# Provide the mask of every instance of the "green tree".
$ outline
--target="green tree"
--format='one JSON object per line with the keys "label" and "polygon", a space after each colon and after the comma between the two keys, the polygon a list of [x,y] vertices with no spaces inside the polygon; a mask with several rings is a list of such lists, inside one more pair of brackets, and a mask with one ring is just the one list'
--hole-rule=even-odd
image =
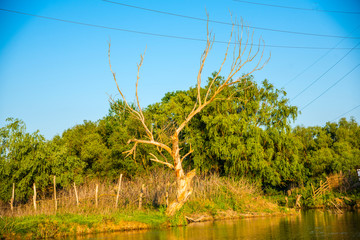
{"label": "green tree", "polygon": [[24,122],[17,119],[10,118],[6,119],[7,125],[0,129],[1,152],[0,187],[0,196],[2,200],[8,201],[11,196],[10,192],[11,192],[12,183],[16,183],[16,200],[23,201],[27,200],[32,192],[32,186],[35,182],[40,194],[45,193],[50,181],[49,176],[51,173],[51,163],[47,160],[46,143],[44,137],[37,132],[30,134],[25,132],[26,128]]}
{"label": "green tree", "polygon": [[[298,141],[291,133],[290,122],[297,117],[297,108],[289,105],[284,91],[278,90],[266,80],[259,86],[251,77],[247,79],[242,83],[235,84],[223,91],[219,97],[223,101],[216,101],[212,103],[195,117],[185,129],[181,138],[181,148],[187,151],[191,148],[194,152],[187,163],[191,167],[195,167],[205,173],[214,171],[226,176],[246,176],[258,180],[264,184],[272,186],[284,185],[301,181],[305,170],[298,156]],[[147,110],[153,117],[152,122],[161,129],[168,125],[177,127],[184,118],[184,111],[191,109],[196,100],[196,88],[191,88],[190,90],[167,93],[160,103],[149,106]],[[220,85],[225,80],[215,72],[208,80],[207,85],[200,91],[206,91],[215,78],[214,86]]]}
{"label": "green tree", "polygon": [[62,141],[67,150],[67,154],[75,159],[79,159],[79,160],[84,168],[84,174],[88,176],[99,177],[106,175],[106,173],[104,170],[103,165],[107,160],[109,156],[109,150],[106,146],[101,135],[98,131],[98,123],[85,120],[83,124],[77,125],[72,128],[65,131],[62,136]]}

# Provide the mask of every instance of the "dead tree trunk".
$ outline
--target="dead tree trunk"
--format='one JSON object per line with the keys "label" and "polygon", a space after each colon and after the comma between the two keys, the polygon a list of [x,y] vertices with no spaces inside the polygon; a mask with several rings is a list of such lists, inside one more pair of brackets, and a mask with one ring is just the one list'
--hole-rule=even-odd
{"label": "dead tree trunk", "polygon": [[[192,192],[191,182],[196,173],[195,168],[186,174],[185,173],[182,166],[182,162],[188,155],[192,153],[192,149],[182,156],[180,155],[179,137],[180,132],[188,125],[192,118],[200,112],[207,106],[214,101],[224,99],[219,97],[220,93],[225,89],[235,84],[245,84],[249,76],[255,72],[262,69],[269,59],[263,62],[264,49],[260,39],[257,45],[257,50],[253,51],[253,32],[250,36],[249,30],[241,25],[241,31],[238,30],[238,34],[234,34],[234,27],[239,25],[235,22],[232,29],[224,57],[223,61],[214,78],[205,89],[201,92],[201,77],[205,62],[214,42],[214,39],[207,26],[207,37],[206,46],[200,60],[200,66],[197,77],[197,98],[193,108],[190,112],[185,114],[186,118],[183,121],[178,123],[178,127],[168,137],[169,140],[167,144],[156,140],[153,134],[153,129],[148,127],[140,103],[138,93],[138,86],[140,69],[143,62],[143,54],[138,65],[136,88],[136,107],[131,107],[126,100],[118,84],[115,72],[112,69],[110,58],[110,42],[108,53],[110,70],[112,73],[118,91],[125,105],[127,111],[140,122],[146,133],[145,139],[131,139],[127,142],[135,144],[130,150],[125,152],[128,156],[133,154],[135,159],[136,148],[138,144],[148,144],[156,147],[164,160],[160,160],[153,154],[149,154],[153,157],[151,160],[167,166],[175,172],[177,187],[176,199],[169,204],[166,211],[167,215],[174,215],[184,204],[188,199]],[[228,57],[229,48],[232,43],[234,47],[232,59],[233,59],[229,72],[218,85],[216,82]],[[234,76],[245,66],[254,61],[254,65],[250,68],[249,72],[238,77]],[[172,162],[168,161],[161,151],[167,152],[172,157]],[[253,86],[251,85],[242,89],[243,90]],[[232,95],[226,97],[231,99]],[[243,31],[245,38],[243,41]],[[257,60],[253,60],[258,56]]]}

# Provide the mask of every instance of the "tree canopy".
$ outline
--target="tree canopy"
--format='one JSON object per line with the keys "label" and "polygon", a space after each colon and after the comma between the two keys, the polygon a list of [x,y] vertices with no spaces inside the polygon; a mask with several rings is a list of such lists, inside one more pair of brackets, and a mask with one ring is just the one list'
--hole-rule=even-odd
{"label": "tree canopy", "polygon": [[[220,101],[215,101],[195,117],[184,129],[179,137],[181,150],[184,155],[192,149],[192,154],[186,156],[184,168],[189,169],[196,168],[199,174],[215,172],[224,177],[246,177],[258,182],[266,189],[285,189],[293,185],[304,185],[322,180],[331,173],[353,171],[360,167],[360,126],[354,119],[341,119],[337,122],[329,122],[324,126],[314,126],[310,127],[298,126],[292,128],[290,124],[298,115],[297,107],[291,106],[284,91],[276,89],[266,80],[258,84],[250,75],[244,85],[236,84],[227,89],[222,96],[227,98]],[[86,121],[67,130],[60,136],[47,141],[39,132],[27,133],[24,121],[12,118],[7,119],[5,126],[0,128],[0,201],[10,201],[12,183],[16,184],[16,200],[26,202],[32,194],[32,184],[35,183],[41,194],[46,194],[51,185],[52,176],[56,174],[58,187],[66,187],[74,182],[79,183],[92,178],[105,178],[116,179],[121,172],[128,177],[144,174],[154,168],[163,168],[163,165],[150,161],[150,153],[155,151],[153,146],[139,145],[135,155],[126,157],[125,151],[129,150],[128,139],[139,137],[144,131],[139,122],[126,111],[122,101],[111,102],[108,114],[96,122]],[[149,127],[157,138],[165,142],[169,141],[167,131],[173,131],[186,117],[184,113],[190,111],[196,101],[197,87],[187,90],[166,93],[160,102],[150,105],[143,111],[150,123]],[[223,78],[219,75],[214,84],[220,84]],[[163,155],[169,157],[168,152],[157,153],[159,158]],[[215,72],[208,80],[207,85],[216,76]],[[199,90],[204,92],[205,86]]]}

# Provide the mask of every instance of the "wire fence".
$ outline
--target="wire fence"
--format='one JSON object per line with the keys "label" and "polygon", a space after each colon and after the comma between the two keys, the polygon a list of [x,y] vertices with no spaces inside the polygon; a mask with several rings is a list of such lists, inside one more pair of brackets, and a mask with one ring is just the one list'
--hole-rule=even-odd
{"label": "wire fence", "polygon": [[16,188],[16,183],[13,184],[12,195],[11,199],[9,203],[4,203],[0,208],[0,216],[18,216],[40,214],[69,213],[76,212],[90,212],[94,211],[99,212],[111,212],[118,208],[135,209],[146,207],[158,207],[162,205],[166,206],[169,202],[169,198],[175,198],[174,179],[170,173],[165,171],[154,172],[145,178],[139,177],[132,179],[122,179],[122,173],[116,182],[108,180],[102,181],[91,181],[78,186],[74,183],[70,186],[64,189],[56,190],[56,176],[54,176],[54,186],[47,195],[53,197],[40,199],[36,192],[36,183],[33,184],[33,197],[25,204],[15,202],[16,197],[14,193]]}

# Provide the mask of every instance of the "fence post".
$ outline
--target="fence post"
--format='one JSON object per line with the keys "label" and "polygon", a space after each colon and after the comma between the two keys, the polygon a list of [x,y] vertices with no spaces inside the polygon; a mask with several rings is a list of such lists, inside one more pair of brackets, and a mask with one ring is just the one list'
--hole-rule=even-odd
{"label": "fence post", "polygon": [[56,178],[55,174],[53,179],[54,189],[54,202],[55,206],[54,204],[55,208],[55,215],[57,211],[57,205],[56,190]]}
{"label": "fence post", "polygon": [[98,206],[98,184],[96,184],[95,195],[95,205],[97,209]]}
{"label": "fence post", "polygon": [[78,195],[75,182],[74,183],[74,189],[76,198],[77,206],[79,206],[79,202]]}
{"label": "fence post", "polygon": [[166,201],[166,207],[170,206],[169,205],[169,196],[167,190],[165,195]]}
{"label": "fence post", "polygon": [[33,187],[34,193],[33,198],[33,202],[35,213],[37,209],[36,202],[36,186],[34,182]]}
{"label": "fence post", "polygon": [[295,206],[295,207],[300,209],[301,208],[300,199],[302,196],[303,195],[297,195]]}
{"label": "fence post", "polygon": [[142,185],[139,198],[139,209],[143,208],[142,207],[142,200],[145,188],[145,186],[143,183]]}
{"label": "fence post", "polygon": [[12,214],[13,212],[13,211],[14,205],[13,207],[14,202],[15,188],[15,183],[13,183],[12,193],[12,197],[10,203]]}
{"label": "fence post", "polygon": [[116,209],[118,206],[118,202],[121,186],[122,174],[120,174],[119,182],[118,187],[116,200],[115,207]]}

